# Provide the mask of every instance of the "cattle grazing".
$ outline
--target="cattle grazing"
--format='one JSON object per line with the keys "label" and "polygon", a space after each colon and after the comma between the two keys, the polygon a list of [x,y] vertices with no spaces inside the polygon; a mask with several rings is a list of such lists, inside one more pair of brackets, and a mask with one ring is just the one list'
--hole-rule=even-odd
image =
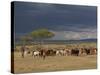
{"label": "cattle grazing", "polygon": [[71,55],[71,50],[69,49],[65,49],[66,53],[67,56]]}
{"label": "cattle grazing", "polygon": [[60,53],[63,57],[65,53],[64,54],[64,50],[60,50]]}
{"label": "cattle grazing", "polygon": [[97,54],[97,48],[94,48],[94,54]]}
{"label": "cattle grazing", "polygon": [[25,46],[22,46],[21,49],[21,54],[22,58],[24,58],[25,50]]}
{"label": "cattle grazing", "polygon": [[90,54],[93,55],[97,54],[97,48],[91,48],[91,50]]}
{"label": "cattle grazing", "polygon": [[85,51],[87,55],[91,55],[90,54],[91,49],[89,48],[84,48]]}
{"label": "cattle grazing", "polygon": [[33,51],[32,53],[32,57],[33,55],[35,57],[40,55],[40,52],[38,51]]}
{"label": "cattle grazing", "polygon": [[46,55],[49,56],[53,56],[54,55],[54,51],[52,49],[48,49],[46,52]]}
{"label": "cattle grazing", "polygon": [[29,48],[28,48],[24,45],[25,46],[21,46],[20,50],[21,54],[21,57],[24,58],[26,56],[24,55],[30,54]]}
{"label": "cattle grazing", "polygon": [[80,48],[79,55],[87,55],[85,50],[83,49],[85,48]]}
{"label": "cattle grazing", "polygon": [[26,54],[31,54],[31,52],[29,48],[27,46],[26,48],[26,52],[27,50]]}
{"label": "cattle grazing", "polygon": [[24,57],[27,53],[27,52],[25,49],[24,53]]}
{"label": "cattle grazing", "polygon": [[41,49],[39,52],[41,53],[39,54],[41,58],[45,59],[46,55],[46,50],[45,49]]}
{"label": "cattle grazing", "polygon": [[[55,56],[56,54],[57,56],[69,56],[69,55],[72,55],[72,56],[79,56],[79,55],[94,55],[97,54],[97,48],[73,48],[73,49],[68,49],[68,48],[56,48],[57,49],[49,48],[49,49],[46,49],[46,48],[38,48],[38,49],[34,50],[33,51],[32,50],[29,50],[30,49],[24,46],[21,47],[21,56],[22,56],[22,58],[24,58],[25,54],[31,54],[31,52],[33,57],[40,57],[44,59],[46,58],[46,56]],[[32,52],[31,51],[32,51]]]}
{"label": "cattle grazing", "polygon": [[31,51],[27,51],[27,54],[31,54]]}
{"label": "cattle grazing", "polygon": [[60,56],[60,51],[57,50],[56,53],[57,56]]}
{"label": "cattle grazing", "polygon": [[63,49],[62,50],[58,50],[56,51],[56,55],[61,56],[66,56],[67,55],[67,51]]}
{"label": "cattle grazing", "polygon": [[77,48],[71,50],[71,55],[78,56],[79,56],[79,49]]}
{"label": "cattle grazing", "polygon": [[61,56],[65,55],[63,54],[63,50],[58,50],[57,52],[56,50],[56,55]]}

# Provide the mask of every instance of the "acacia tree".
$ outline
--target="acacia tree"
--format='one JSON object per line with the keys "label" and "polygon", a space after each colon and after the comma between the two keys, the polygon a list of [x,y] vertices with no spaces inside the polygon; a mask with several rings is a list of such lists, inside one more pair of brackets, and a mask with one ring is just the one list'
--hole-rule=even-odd
{"label": "acacia tree", "polygon": [[54,36],[54,33],[51,32],[47,29],[37,29],[39,30],[35,30],[31,32],[26,35],[20,37],[20,39],[23,43],[23,45],[26,45],[28,41],[29,42],[33,41],[33,40],[41,42],[40,43],[40,47],[41,45],[42,44],[44,39],[46,39],[50,38]]}
{"label": "acacia tree", "polygon": [[33,39],[36,40],[40,41],[40,43],[43,42],[44,39],[50,38],[54,36],[54,33],[51,32],[47,29],[37,29],[39,30],[32,31],[30,34]]}

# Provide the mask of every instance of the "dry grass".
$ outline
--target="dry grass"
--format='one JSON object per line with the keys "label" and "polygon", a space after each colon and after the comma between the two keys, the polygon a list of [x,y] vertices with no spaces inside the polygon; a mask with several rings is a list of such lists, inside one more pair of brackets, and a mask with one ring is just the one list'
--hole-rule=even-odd
{"label": "dry grass", "polygon": [[[97,67],[97,57],[96,55],[80,56],[76,57],[78,56],[50,56],[46,57],[46,59],[44,60],[38,57],[34,58],[30,55],[26,55],[25,58],[21,58],[20,47],[21,46],[18,46],[16,47],[18,51],[15,51],[14,54],[14,72],[17,73],[22,73],[37,72],[41,72],[56,71],[61,71],[76,70],[91,69],[96,69]],[[67,47],[68,48],[79,47],[77,48],[84,47],[95,47],[98,45],[95,43],[80,43],[76,44],[65,44],[67,45],[63,44],[48,44],[42,45],[42,47],[51,48]],[[36,45],[32,46],[31,44],[30,46],[26,46],[28,47],[32,50],[37,47]]]}
{"label": "dry grass", "polygon": [[[29,45],[25,47],[27,47],[31,50],[36,49],[38,47],[51,48],[61,48],[59,47],[68,48],[76,48],[74,47],[80,48],[85,47],[89,48],[90,47],[95,47],[93,48],[97,47],[97,44],[93,42],[89,43],[81,43],[69,44],[50,44],[40,45],[42,46],[38,45]],[[20,51],[21,46],[16,46],[16,50],[19,51]]]}
{"label": "dry grass", "polygon": [[15,52],[14,55],[15,55],[14,60],[14,72],[17,73],[22,73],[37,72],[41,72],[56,71],[60,71],[64,70],[62,71],[66,70],[65,71],[71,70],[75,70],[90,69],[96,69],[97,67],[97,59],[96,55],[80,56],[76,57],[78,56],[50,56],[46,57],[46,59],[44,60],[40,58],[36,57],[37,58],[34,58],[30,55],[25,56],[25,58],[21,58],[21,56],[20,52]]}

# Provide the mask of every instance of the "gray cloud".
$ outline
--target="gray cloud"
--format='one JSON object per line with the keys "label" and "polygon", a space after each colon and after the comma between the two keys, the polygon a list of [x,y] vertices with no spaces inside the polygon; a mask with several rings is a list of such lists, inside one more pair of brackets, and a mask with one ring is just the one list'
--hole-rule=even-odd
{"label": "gray cloud", "polygon": [[59,38],[61,41],[61,39],[66,40],[75,40],[86,39],[97,38],[97,32],[94,30],[86,32],[85,31],[81,32],[77,32],[73,31],[75,32],[71,31],[51,31],[56,35],[51,39],[56,40],[56,38]]}
{"label": "gray cloud", "polygon": [[55,4],[38,3],[24,2],[15,2],[14,4],[15,8],[14,11],[15,23],[14,21],[15,25],[15,33],[17,34],[21,34],[28,33],[34,30],[42,28],[47,28],[49,30],[53,31],[56,35],[53,39],[75,39],[92,38],[98,38],[96,37],[97,35],[97,7],[95,6],[87,6],[71,5]]}

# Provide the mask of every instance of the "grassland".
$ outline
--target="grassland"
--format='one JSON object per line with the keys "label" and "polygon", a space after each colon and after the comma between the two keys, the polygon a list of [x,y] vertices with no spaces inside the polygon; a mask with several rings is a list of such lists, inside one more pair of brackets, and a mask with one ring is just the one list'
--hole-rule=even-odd
{"label": "grassland", "polygon": [[[76,70],[91,69],[96,69],[97,67],[97,56],[95,55],[79,56],[50,56],[46,57],[46,59],[44,60],[38,57],[35,58],[33,57],[29,54],[30,55],[25,55],[25,58],[21,58],[21,53],[16,51],[14,53],[14,72],[17,73],[22,73],[41,72],[56,71],[63,71]],[[82,44],[74,45],[75,44],[71,45],[73,44],[69,45],[53,45],[55,44],[49,45],[42,45],[45,47],[54,47],[52,48],[57,47],[67,47],[65,46],[69,47],[73,47],[72,46],[74,47],[79,46],[77,47],[87,46],[92,47],[90,46],[95,47],[96,47],[96,44],[94,43],[89,44],[83,43]],[[16,47],[19,49],[20,47],[21,46]],[[31,48],[33,47],[31,46],[27,46]]]}

